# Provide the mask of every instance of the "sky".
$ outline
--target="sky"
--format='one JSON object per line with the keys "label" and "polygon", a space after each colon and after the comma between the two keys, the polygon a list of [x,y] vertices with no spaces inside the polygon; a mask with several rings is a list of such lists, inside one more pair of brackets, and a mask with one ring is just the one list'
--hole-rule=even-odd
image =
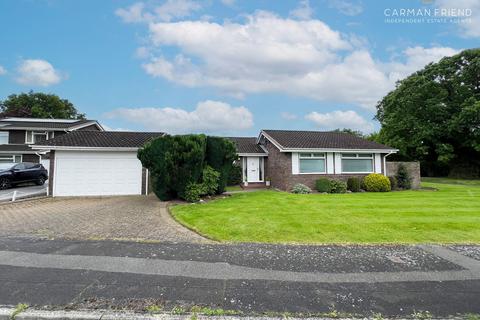
{"label": "sky", "polygon": [[455,54],[464,49],[478,47],[480,42],[480,0],[468,0],[195,0],[98,1],[94,0],[5,0],[0,3],[0,101],[11,94],[32,91],[52,93],[69,100],[90,119],[96,119],[109,130],[161,131],[174,134],[197,132],[221,135],[256,136],[261,129],[326,130],[349,128],[367,133],[377,131],[380,125],[374,120],[376,103],[395,87],[396,82],[428,64]]}

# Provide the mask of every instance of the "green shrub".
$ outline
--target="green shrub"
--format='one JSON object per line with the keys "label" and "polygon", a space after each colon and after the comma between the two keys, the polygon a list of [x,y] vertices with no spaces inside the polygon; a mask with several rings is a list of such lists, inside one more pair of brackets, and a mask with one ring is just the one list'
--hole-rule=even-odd
{"label": "green shrub", "polygon": [[347,190],[347,183],[339,180],[332,180],[330,181],[331,189],[330,193],[345,193]]}
{"label": "green shrub", "polygon": [[202,184],[194,183],[189,183],[186,187],[185,192],[184,190],[184,195],[183,199],[189,202],[195,202],[199,201],[201,197],[204,193],[205,192],[204,187]]}
{"label": "green shrub", "polygon": [[352,192],[359,192],[361,188],[361,182],[360,178],[356,177],[349,177],[347,181],[347,189]]}
{"label": "green shrub", "polygon": [[315,188],[318,192],[325,193],[330,193],[332,188],[331,184],[331,180],[327,178],[320,178],[316,180],[315,184]]}
{"label": "green shrub", "polygon": [[366,191],[373,192],[387,192],[391,190],[390,180],[385,176],[381,174],[372,173],[372,174],[367,175],[363,180],[363,184]]}
{"label": "green shrub", "polygon": [[204,193],[208,195],[214,195],[216,192],[219,186],[220,173],[215,170],[211,167],[207,165],[204,169],[203,171],[202,184]]}
{"label": "green shrub", "polygon": [[218,187],[216,193],[219,194],[225,192],[230,173],[233,170],[234,162],[238,158],[235,145],[232,141],[226,138],[220,137],[214,137],[208,136],[206,139],[206,146],[205,157],[206,163],[212,167],[215,170],[220,173],[218,184]]}
{"label": "green shrub", "polygon": [[391,190],[397,190],[398,188],[397,180],[395,176],[389,176],[388,179],[389,177],[391,188]]}
{"label": "green shrub", "polygon": [[412,179],[409,172],[404,164],[400,164],[398,167],[397,173],[396,175],[397,185],[399,189],[411,189],[411,185]]}
{"label": "green shrub", "polygon": [[298,183],[292,188],[291,192],[297,194],[307,194],[311,193],[312,190],[307,186],[303,184]]}
{"label": "green shrub", "polygon": [[240,165],[236,164],[234,164],[231,169],[229,174],[228,181],[228,185],[232,186],[233,185],[238,185],[242,183],[242,169]]}

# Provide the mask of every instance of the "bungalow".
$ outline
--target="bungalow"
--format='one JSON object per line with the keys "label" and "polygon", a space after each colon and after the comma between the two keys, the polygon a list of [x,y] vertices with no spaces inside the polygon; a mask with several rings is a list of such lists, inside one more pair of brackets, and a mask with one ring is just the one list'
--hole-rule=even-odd
{"label": "bungalow", "polygon": [[[267,180],[276,188],[290,190],[296,183],[302,183],[312,187],[319,177],[346,179],[351,176],[362,176],[373,172],[385,174],[386,170],[385,158],[398,150],[345,133],[309,131],[262,130],[258,137],[233,137],[229,138],[235,143],[241,165],[244,185],[264,185]],[[161,132],[127,132],[76,130],[63,135],[59,135],[47,140],[41,140],[36,144],[30,146],[34,152],[48,153],[50,157],[50,165],[49,194],[53,196],[93,196],[116,195],[139,195],[148,193],[148,173],[137,158],[137,151],[148,141],[165,134]]]}
{"label": "bungalow", "polygon": [[350,134],[338,132],[304,131],[274,130],[262,130],[258,137],[231,137],[230,139],[236,144],[242,170],[242,178],[244,186],[263,184],[268,180],[273,187],[289,191],[295,184],[301,183],[313,188],[317,178],[324,177],[345,180],[352,176],[364,176],[370,173],[380,173],[386,175],[386,160],[387,156],[399,150],[375,142],[360,138]]}

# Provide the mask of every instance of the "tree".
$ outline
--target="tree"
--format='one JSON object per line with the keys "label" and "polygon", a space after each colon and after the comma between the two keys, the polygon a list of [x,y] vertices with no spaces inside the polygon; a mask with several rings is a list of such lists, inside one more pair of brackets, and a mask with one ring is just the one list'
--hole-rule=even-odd
{"label": "tree", "polygon": [[388,94],[378,103],[376,118],[382,123],[379,138],[382,142],[400,150],[400,156],[410,160],[421,160],[423,174],[430,175],[459,175],[480,176],[480,49],[469,49],[451,57],[446,57],[437,63],[431,63],[421,70],[398,82],[395,89]]}
{"label": "tree", "polygon": [[43,118],[72,119],[84,119],[85,115],[78,112],[74,105],[66,99],[62,99],[58,96],[53,94],[48,94],[30,91],[31,92],[10,95],[6,100],[0,101],[0,117],[20,117]]}
{"label": "tree", "polygon": [[341,129],[336,129],[332,131],[334,132],[345,133],[353,135],[357,137],[364,138],[365,136],[361,131],[355,130],[348,128],[345,128]]}

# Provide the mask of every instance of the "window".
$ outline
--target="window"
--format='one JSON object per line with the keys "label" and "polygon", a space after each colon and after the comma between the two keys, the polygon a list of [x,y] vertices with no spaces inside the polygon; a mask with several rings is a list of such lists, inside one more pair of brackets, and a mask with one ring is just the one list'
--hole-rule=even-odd
{"label": "window", "polygon": [[346,153],[342,153],[342,173],[369,173],[373,172],[373,154],[370,153],[368,154]]}
{"label": "window", "polygon": [[0,144],[8,144],[9,142],[9,132],[7,131],[3,131],[1,132],[0,133]]}
{"label": "window", "polygon": [[325,164],[325,153],[299,153],[299,173],[326,173]]}
{"label": "window", "polygon": [[49,138],[53,138],[53,132],[41,131],[27,131],[26,134],[26,143],[37,143],[43,140],[48,140]]}
{"label": "window", "polygon": [[21,155],[0,155],[0,163],[19,163],[23,160],[22,159]]}

